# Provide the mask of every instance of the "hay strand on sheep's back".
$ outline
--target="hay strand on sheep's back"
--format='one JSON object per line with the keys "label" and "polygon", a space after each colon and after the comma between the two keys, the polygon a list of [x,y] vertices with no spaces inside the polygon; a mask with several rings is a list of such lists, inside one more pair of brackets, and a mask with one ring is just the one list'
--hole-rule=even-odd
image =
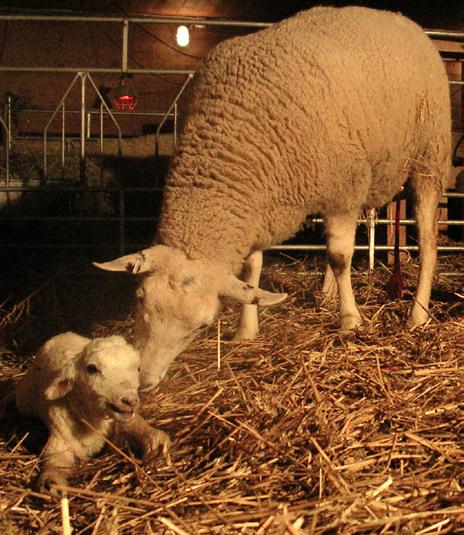
{"label": "hay strand on sheep's back", "polygon": [[[143,414],[156,426],[168,432],[174,441],[171,466],[160,459],[141,466],[128,445],[107,448],[101,456],[79,466],[68,488],[70,520],[74,533],[273,534],[281,533],[344,534],[375,533],[459,533],[464,523],[464,443],[463,351],[464,341],[460,280],[437,277],[430,325],[408,331],[404,326],[411,300],[389,302],[383,289],[390,275],[382,265],[369,276],[360,271],[353,275],[355,289],[365,324],[358,332],[343,338],[339,333],[336,306],[319,301],[320,281],[306,260],[272,262],[265,270],[264,284],[291,295],[283,305],[260,312],[261,333],[257,341],[230,343],[239,308],[225,308],[218,326],[196,342],[176,360],[159,389],[144,399]],[[12,408],[4,417],[1,447],[0,524],[7,533],[32,533],[61,530],[60,504],[45,494],[34,492],[42,427],[35,422],[18,420]],[[96,325],[92,334],[131,333],[131,318]],[[21,374],[20,358],[10,351],[1,364],[5,376],[15,378]],[[402,267],[407,298],[415,284],[416,269],[411,262]],[[34,327],[36,293],[20,321]],[[455,271],[460,258],[441,259],[443,271]],[[48,292],[63,280],[64,274],[40,291]]]}

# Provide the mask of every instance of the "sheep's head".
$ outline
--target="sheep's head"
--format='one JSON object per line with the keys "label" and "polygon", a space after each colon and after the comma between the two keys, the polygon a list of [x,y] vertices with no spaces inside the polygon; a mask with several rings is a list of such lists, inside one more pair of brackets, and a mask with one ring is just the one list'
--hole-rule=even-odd
{"label": "sheep's head", "polygon": [[120,336],[111,336],[104,338],[97,338],[90,341],[79,354],[64,367],[45,392],[46,398],[51,400],[60,398],[73,391],[77,399],[94,413],[123,420],[127,420],[133,416],[139,403],[138,392],[139,384],[140,354]]}
{"label": "sheep's head", "polygon": [[143,273],[144,277],[136,292],[137,302],[134,332],[134,344],[141,354],[141,390],[149,390],[158,384],[164,376],[171,362],[203,330],[212,324],[220,308],[221,298],[226,297],[245,303],[254,303],[265,306],[280,302],[285,298],[287,294],[275,294],[248,285],[220,266],[210,262],[188,259],[182,251],[169,247],[158,245],[135,254],[127,255],[112,261],[101,264],[94,264],[99,268],[111,271],[126,271],[133,274]]}

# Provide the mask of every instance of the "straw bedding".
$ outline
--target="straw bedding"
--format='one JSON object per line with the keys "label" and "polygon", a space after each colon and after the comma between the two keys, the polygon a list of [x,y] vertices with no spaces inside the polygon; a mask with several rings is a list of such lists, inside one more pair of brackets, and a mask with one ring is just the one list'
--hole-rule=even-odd
{"label": "straw bedding", "polygon": [[[211,331],[177,359],[159,389],[144,399],[143,414],[155,425],[167,431],[173,439],[172,461],[143,464],[127,444],[108,444],[103,454],[78,468],[68,489],[70,524],[74,533],[258,534],[459,533],[464,529],[464,425],[463,360],[464,334],[459,279],[439,279],[430,324],[410,332],[404,326],[410,300],[389,302],[384,289],[389,273],[381,265],[372,276],[356,271],[353,282],[366,323],[359,333],[342,338],[337,331],[338,319],[335,307],[318,302],[320,279],[314,275],[311,261],[282,258],[265,267],[265,285],[291,293],[284,305],[261,312],[262,333],[258,340],[236,344],[226,341],[239,311],[227,306],[221,316],[220,328]],[[0,526],[6,533],[62,533],[63,516],[60,502],[32,489],[38,472],[38,453],[46,435],[40,423],[19,419],[11,406],[3,414],[0,448],[1,459]],[[19,334],[36,329],[41,306],[54,300],[60,309],[59,285],[64,285],[69,293],[78,279],[71,270],[43,285],[15,308],[5,305],[2,326],[19,343]],[[4,349],[1,366],[4,378],[17,379],[26,364],[23,348]],[[116,332],[130,335],[131,317],[121,316],[93,324],[92,336]],[[407,286],[413,286],[417,269],[408,263],[403,274]],[[440,262],[447,270],[463,264],[457,256]]]}

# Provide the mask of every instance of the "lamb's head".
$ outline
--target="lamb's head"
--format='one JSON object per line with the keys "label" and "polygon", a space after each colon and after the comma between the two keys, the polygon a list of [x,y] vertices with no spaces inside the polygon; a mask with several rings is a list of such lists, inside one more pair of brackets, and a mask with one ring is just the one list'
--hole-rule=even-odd
{"label": "lamb's head", "polygon": [[215,317],[219,311],[222,297],[230,298],[243,303],[254,303],[265,306],[281,302],[287,294],[276,294],[250,286],[237,278],[223,267],[212,262],[189,259],[182,251],[166,246],[158,245],[151,248],[101,264],[94,264],[99,268],[111,271],[126,271],[133,274],[145,274],[136,292],[138,302],[136,312],[134,332],[134,344],[141,354],[141,390],[149,390],[158,384],[164,376],[171,362],[203,330],[213,323]]}
{"label": "lamb's head", "polygon": [[66,365],[45,392],[45,396],[50,400],[60,398],[72,391],[73,399],[96,415],[123,420],[127,420],[133,416],[139,403],[138,391],[139,385],[140,354],[120,336],[110,336],[103,338],[96,338],[90,341],[76,357]]}

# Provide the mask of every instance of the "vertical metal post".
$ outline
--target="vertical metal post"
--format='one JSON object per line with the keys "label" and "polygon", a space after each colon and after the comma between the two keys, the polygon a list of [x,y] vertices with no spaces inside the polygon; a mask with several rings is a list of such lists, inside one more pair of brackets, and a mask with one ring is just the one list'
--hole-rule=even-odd
{"label": "vertical metal post", "polygon": [[128,20],[124,20],[123,25],[123,32],[122,55],[122,71],[126,73],[128,66],[128,42],[129,26],[129,22]]}
{"label": "vertical metal post", "polygon": [[12,95],[8,93],[7,98],[7,118],[6,116],[7,122],[7,141],[8,149],[11,149],[12,139],[11,130],[12,132]]}
{"label": "vertical metal post", "polygon": [[63,169],[65,165],[65,115],[66,113],[65,102],[63,102],[62,109],[62,118],[61,139],[61,165]]}
{"label": "vertical metal post", "polygon": [[125,193],[122,185],[120,183],[119,192],[119,241],[120,255],[124,254],[125,250]]}
{"label": "vertical metal post", "polygon": [[368,214],[368,235],[369,257],[369,273],[372,273],[374,269],[375,257],[375,238],[376,216],[376,208],[370,208]]}
{"label": "vertical metal post", "polygon": [[104,112],[103,104],[104,103],[100,102],[100,112],[99,116],[100,122],[100,153],[103,154],[104,144],[103,128],[104,124],[104,117],[103,110]]}
{"label": "vertical metal post", "polygon": [[[6,163],[5,161],[6,167],[6,186],[8,187],[10,184],[10,150],[9,145],[10,144],[6,143],[5,148],[5,153]],[[9,129],[6,134],[7,135],[9,135]]]}
{"label": "vertical metal post", "polygon": [[176,151],[177,147],[177,135],[178,115],[178,106],[177,102],[175,102],[174,109],[174,116],[173,135],[173,139],[174,151]]}
{"label": "vertical metal post", "polygon": [[44,131],[43,142],[43,174],[44,182],[47,178],[48,173],[47,162],[47,136],[46,131]]}
{"label": "vertical metal post", "polygon": [[89,112],[87,112],[86,132],[86,134],[87,139],[90,139],[91,135],[91,113]]}
{"label": "vertical metal post", "polygon": [[86,104],[86,79],[87,73],[80,72],[79,74],[81,78],[81,107],[80,111],[81,117],[80,144],[80,183],[84,185],[86,181],[85,174],[85,150],[86,118],[85,108]]}

